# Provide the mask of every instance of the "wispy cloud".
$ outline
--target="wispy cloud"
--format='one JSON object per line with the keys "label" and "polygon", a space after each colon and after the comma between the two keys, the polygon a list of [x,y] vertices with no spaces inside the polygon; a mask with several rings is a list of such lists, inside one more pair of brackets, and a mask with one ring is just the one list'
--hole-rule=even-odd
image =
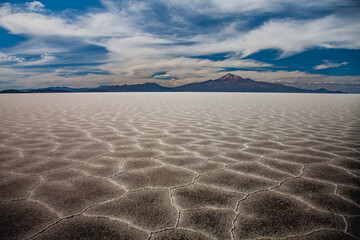
{"label": "wispy cloud", "polygon": [[2,64],[9,63],[20,63],[24,61],[25,59],[20,57],[12,56],[10,56],[1,52],[0,53],[0,63],[4,63]]}
{"label": "wispy cloud", "polygon": [[356,6],[356,1],[352,1],[346,0],[342,1],[330,0],[317,1],[307,0],[298,1],[280,0],[211,0],[205,0],[196,2],[189,0],[177,1],[179,0],[163,0],[164,3],[172,7],[186,8],[188,12],[189,11],[195,11],[199,13],[210,13],[214,14],[223,13],[270,13],[285,11],[289,9],[307,10],[322,9],[337,8],[343,6]]}
{"label": "wispy cloud", "polygon": [[343,66],[345,66],[349,63],[347,62],[336,63],[328,61],[323,61],[325,62],[321,64],[314,67],[314,69],[319,70],[330,68],[335,68]]}
{"label": "wispy cloud", "polygon": [[20,62],[17,66],[38,66],[45,65],[50,63],[54,63],[56,59],[56,57],[52,55],[47,54],[43,54],[39,57],[41,58],[30,59],[26,61],[24,60]]}
{"label": "wispy cloud", "polygon": [[177,80],[177,77],[174,76],[168,73],[164,72],[159,72],[161,73],[157,73],[152,76],[152,78],[156,79],[165,80]]}
{"label": "wispy cloud", "polygon": [[32,1],[34,2],[28,2],[24,4],[27,6],[27,7],[29,11],[44,11],[44,6],[41,2],[37,1]]}

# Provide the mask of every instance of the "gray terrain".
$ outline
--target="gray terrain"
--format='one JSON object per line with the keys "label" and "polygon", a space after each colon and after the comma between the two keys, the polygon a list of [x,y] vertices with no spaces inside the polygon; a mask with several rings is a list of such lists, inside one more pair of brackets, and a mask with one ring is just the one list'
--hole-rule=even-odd
{"label": "gray terrain", "polygon": [[340,94],[203,93],[77,93],[35,94],[1,94],[0,102],[0,239],[242,239],[360,239],[360,202],[360,95]]}

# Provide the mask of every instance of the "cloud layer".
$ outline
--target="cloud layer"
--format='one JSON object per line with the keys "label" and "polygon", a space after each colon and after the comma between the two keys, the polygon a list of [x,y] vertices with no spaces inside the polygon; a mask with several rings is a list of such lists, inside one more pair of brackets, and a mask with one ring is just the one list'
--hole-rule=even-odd
{"label": "cloud layer", "polygon": [[[5,82],[7,86],[35,87],[56,84],[63,86],[95,86],[101,84],[111,84],[136,83],[150,81],[160,81],[164,85],[176,85],[219,77],[226,71],[240,71],[244,75],[267,74],[273,78],[264,77],[264,81],[277,81],[292,74],[292,71],[285,71],[265,61],[251,59],[251,55],[267,49],[277,49],[280,59],[315,48],[335,49],[360,49],[360,28],[359,5],[354,1],[342,1],[326,0],[322,1],[256,0],[237,1],[233,0],[179,1],[171,0],[139,1],[123,1],[101,0],[103,8],[94,8],[71,12],[66,11],[54,12],[39,1],[28,2],[24,4],[13,4],[7,3],[0,5],[0,27],[6,30],[9,34],[22,36],[26,39],[9,48],[0,48],[0,82]],[[320,70],[348,65],[345,63],[320,62],[314,63],[313,70]],[[302,71],[303,77],[314,78],[311,74]],[[222,54],[223,58],[213,58],[217,54]],[[335,80],[342,82],[345,78]]]}

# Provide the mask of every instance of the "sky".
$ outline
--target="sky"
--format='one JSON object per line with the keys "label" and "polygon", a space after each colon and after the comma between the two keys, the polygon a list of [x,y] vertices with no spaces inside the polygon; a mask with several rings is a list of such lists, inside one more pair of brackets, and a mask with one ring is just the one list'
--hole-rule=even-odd
{"label": "sky", "polygon": [[211,0],[126,0],[64,0],[60,1],[50,0],[31,1],[17,0],[0,0],[0,89],[40,88],[53,86],[70,87],[95,87],[101,85],[115,85],[155,82],[164,86],[175,86],[218,78],[229,73],[259,81],[273,82],[311,89],[324,87],[330,90],[341,90],[349,92],[360,92],[360,1],[356,0]]}

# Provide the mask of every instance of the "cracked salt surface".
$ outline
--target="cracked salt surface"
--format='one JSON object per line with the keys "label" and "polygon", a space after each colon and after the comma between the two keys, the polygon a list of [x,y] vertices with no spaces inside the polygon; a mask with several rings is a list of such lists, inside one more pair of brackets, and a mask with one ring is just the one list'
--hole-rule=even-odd
{"label": "cracked salt surface", "polygon": [[360,167],[360,95],[207,93],[91,93],[87,94],[32,94],[0,95],[0,239],[242,239],[359,239],[360,203],[359,199]]}

